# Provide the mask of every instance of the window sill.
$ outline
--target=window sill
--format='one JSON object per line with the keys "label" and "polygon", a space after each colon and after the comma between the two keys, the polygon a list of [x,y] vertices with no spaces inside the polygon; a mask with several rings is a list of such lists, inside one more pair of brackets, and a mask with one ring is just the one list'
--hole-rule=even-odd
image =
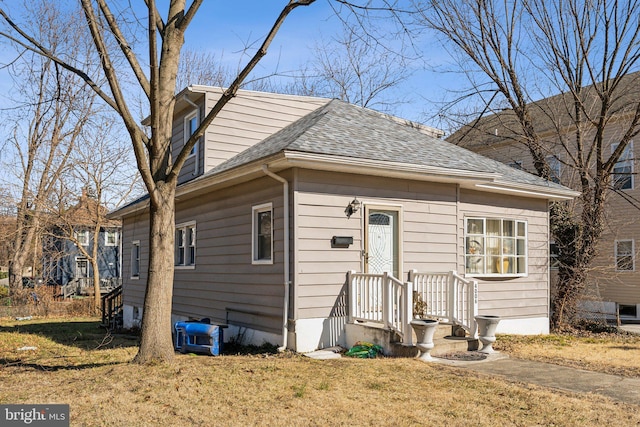
{"label": "window sill", "polygon": [[195,269],[195,265],[175,265],[174,268],[176,270],[193,270]]}
{"label": "window sill", "polygon": [[528,274],[523,274],[525,273],[519,274],[497,274],[495,273],[489,274],[469,273],[465,273],[465,277],[481,278],[500,279],[510,279],[524,277],[528,277]]}

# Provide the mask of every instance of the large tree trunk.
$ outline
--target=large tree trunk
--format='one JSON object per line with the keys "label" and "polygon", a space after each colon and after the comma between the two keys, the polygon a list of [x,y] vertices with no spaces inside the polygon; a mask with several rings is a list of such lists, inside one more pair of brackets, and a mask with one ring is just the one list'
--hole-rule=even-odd
{"label": "large tree trunk", "polygon": [[9,266],[9,294],[14,295],[16,291],[22,288],[23,271],[29,254],[31,245],[34,239],[37,222],[35,218],[32,219],[32,224],[28,226],[24,225],[27,221],[25,214],[19,214],[17,221],[18,223],[16,231],[16,235],[14,240],[13,253]]}
{"label": "large tree trunk", "polygon": [[158,183],[156,194],[158,203],[152,202],[150,208],[150,250],[148,276],[143,311],[141,345],[134,361],[138,363],[146,363],[172,360],[174,353],[172,338],[171,307],[172,303],[174,268],[174,206],[175,184]]}
{"label": "large tree trunk", "polygon": [[[101,310],[101,300],[100,277],[99,268],[98,264],[97,257],[95,257],[90,260],[92,268],[92,272],[93,292],[93,312],[96,314],[100,314]],[[94,240],[94,245],[96,244]]]}

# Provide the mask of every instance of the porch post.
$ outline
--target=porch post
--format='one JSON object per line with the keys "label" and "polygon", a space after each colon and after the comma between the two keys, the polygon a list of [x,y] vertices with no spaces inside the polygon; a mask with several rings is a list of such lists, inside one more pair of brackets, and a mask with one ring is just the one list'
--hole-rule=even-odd
{"label": "porch post", "polygon": [[348,314],[348,323],[350,324],[354,323],[353,318],[353,314],[356,310],[357,298],[355,294],[355,287],[353,284],[353,274],[355,274],[355,270],[350,270],[347,274],[348,298],[349,302],[348,307],[349,307]]}
{"label": "porch post", "polygon": [[475,317],[478,313],[478,281],[475,280],[471,282],[473,290],[473,294],[472,298],[469,298],[469,305],[470,305],[469,309],[471,312],[470,320],[471,332],[472,337],[478,339],[478,326]]}
{"label": "porch post", "polygon": [[393,299],[391,286],[389,284],[388,274],[386,271],[383,273],[382,284],[382,299],[383,297],[382,306],[382,319],[386,328],[391,327],[392,323],[392,303]]}
{"label": "porch post", "polygon": [[413,331],[410,323],[413,318],[413,281],[408,281],[405,285],[405,294],[403,300],[402,314],[403,342],[407,345],[413,345]]}
{"label": "porch post", "polygon": [[458,320],[457,315],[458,286],[455,271],[450,271],[448,276],[448,286],[447,317],[449,321],[453,323]]}

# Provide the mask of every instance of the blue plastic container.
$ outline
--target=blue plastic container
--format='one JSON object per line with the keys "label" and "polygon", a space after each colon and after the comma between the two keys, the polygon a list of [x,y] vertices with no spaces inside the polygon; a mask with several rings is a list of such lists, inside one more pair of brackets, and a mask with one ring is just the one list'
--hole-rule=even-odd
{"label": "blue plastic container", "polygon": [[174,326],[175,332],[175,349],[183,353],[195,353],[217,355],[221,354],[223,343],[223,326],[196,322],[176,322]]}

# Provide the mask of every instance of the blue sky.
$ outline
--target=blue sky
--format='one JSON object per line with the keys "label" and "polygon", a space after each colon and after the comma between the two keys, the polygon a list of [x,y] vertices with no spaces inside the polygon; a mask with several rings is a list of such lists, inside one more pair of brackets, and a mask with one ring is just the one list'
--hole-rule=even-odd
{"label": "blue sky", "polygon": [[[234,70],[244,65],[249,57],[242,52],[250,43],[256,49],[261,43],[288,0],[245,0],[241,2],[205,0],[199,10],[186,34],[186,47],[193,50],[203,50],[214,54],[217,59],[222,59],[229,69]],[[268,76],[276,71],[293,73],[312,57],[312,50],[315,44],[342,33],[341,24],[330,4],[337,5],[333,0],[316,0],[313,4],[296,8],[289,16],[278,33],[267,55],[258,66],[252,77]],[[446,95],[446,88],[452,86],[450,76],[417,68],[412,78],[396,89],[392,95],[409,102],[394,109],[392,113],[401,117],[422,122],[434,126],[438,125],[424,119],[425,111],[434,112],[434,107],[428,101],[438,101]],[[424,43],[425,59],[433,65],[446,61],[447,56],[442,49],[435,48],[436,44]],[[20,15],[22,0],[4,0],[3,4],[17,19]],[[3,94],[9,94],[11,85],[7,76],[0,72],[0,104],[5,103]],[[144,19],[144,4],[142,0],[116,0],[124,8],[130,4],[142,12],[137,18]],[[0,56],[6,63],[8,51],[3,51]],[[158,0],[160,9],[166,0]]]}
{"label": "blue sky", "polygon": [[[205,0],[186,35],[186,46],[191,49],[208,51],[225,60],[233,69],[239,66],[240,54],[247,43],[255,43],[255,48],[260,44],[287,1],[283,0],[258,1],[254,0],[244,1],[240,3]],[[313,46],[322,39],[326,40],[342,32],[340,24],[328,0],[317,0],[312,5],[296,8],[289,16],[280,30],[267,55],[261,62],[254,75],[268,75],[277,69],[281,72],[296,70],[311,57]],[[444,97],[446,88],[452,86],[450,75],[420,69],[416,69],[412,78],[398,88],[398,97],[411,100],[408,104],[398,107],[395,114],[408,119],[422,121],[425,111],[433,112],[433,106],[427,101],[438,101]],[[435,43],[424,43],[425,57],[431,65],[437,65],[447,61],[448,57],[441,49],[437,49]],[[246,62],[246,55],[241,65]]]}

